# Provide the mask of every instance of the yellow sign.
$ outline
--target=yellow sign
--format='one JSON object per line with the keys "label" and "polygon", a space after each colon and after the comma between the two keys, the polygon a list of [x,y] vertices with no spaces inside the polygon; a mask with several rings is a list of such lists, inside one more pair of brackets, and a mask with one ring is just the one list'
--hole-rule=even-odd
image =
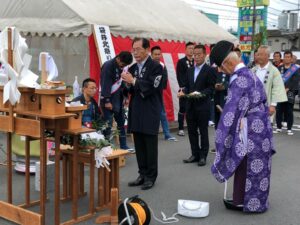
{"label": "yellow sign", "polygon": [[240,44],[240,46],[239,46],[241,51],[244,52],[251,52],[251,44]]}
{"label": "yellow sign", "polygon": [[[253,6],[253,0],[237,0],[237,7],[241,8],[242,7],[249,7]],[[256,6],[268,6],[269,4],[269,0],[256,0]]]}
{"label": "yellow sign", "polygon": [[[247,28],[252,27],[253,23],[252,21],[240,21],[240,27]],[[261,27],[265,26],[264,21],[262,20],[260,21],[259,21],[255,24],[258,25]]]}

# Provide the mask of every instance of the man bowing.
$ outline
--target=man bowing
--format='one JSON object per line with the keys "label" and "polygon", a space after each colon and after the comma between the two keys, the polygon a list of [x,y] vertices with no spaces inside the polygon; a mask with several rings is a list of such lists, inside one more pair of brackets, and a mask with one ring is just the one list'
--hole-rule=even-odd
{"label": "man bowing", "polygon": [[232,52],[233,44],[226,41],[219,41],[214,48],[210,56],[211,61],[217,64],[223,72],[230,75],[230,81],[227,100],[216,132],[216,156],[211,170],[216,179],[220,182],[226,182],[234,173],[233,201],[228,200],[223,201],[228,208],[242,210],[245,212],[264,212],[268,209],[269,205],[268,199],[270,186],[271,156],[273,151],[272,129],[269,118],[269,111],[267,99],[262,82],[260,82],[258,77],[251,72],[240,60],[236,53]]}

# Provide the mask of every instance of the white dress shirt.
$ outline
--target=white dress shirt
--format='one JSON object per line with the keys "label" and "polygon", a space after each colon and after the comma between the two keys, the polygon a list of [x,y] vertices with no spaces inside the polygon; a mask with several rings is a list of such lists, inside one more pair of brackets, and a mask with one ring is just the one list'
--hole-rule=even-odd
{"label": "white dress shirt", "polygon": [[260,67],[260,65],[257,66],[257,69],[256,74],[260,81],[264,84],[264,80],[267,73],[268,72],[269,62],[263,67]]}
{"label": "white dress shirt", "polygon": [[204,63],[198,66],[195,65],[194,76],[194,82],[195,82],[199,74],[200,73],[202,68],[205,63],[204,61]]}
{"label": "white dress shirt", "polygon": [[137,63],[138,68],[139,70],[139,74],[140,74],[143,67],[148,58],[149,57],[151,56],[149,56],[145,58],[141,63]]}
{"label": "white dress shirt", "polygon": [[[257,66],[256,75],[263,84],[265,85],[264,81],[265,81],[266,78],[265,78],[268,72],[269,63],[271,62],[268,62],[264,67],[260,67],[260,65]],[[273,102],[270,104],[273,106],[277,106],[277,103]]]}

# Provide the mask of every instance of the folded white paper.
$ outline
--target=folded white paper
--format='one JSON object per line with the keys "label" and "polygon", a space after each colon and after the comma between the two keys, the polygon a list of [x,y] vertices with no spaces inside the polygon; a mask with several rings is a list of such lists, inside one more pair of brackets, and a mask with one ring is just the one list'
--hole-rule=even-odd
{"label": "folded white paper", "polygon": [[2,74],[0,71],[0,85],[3,86],[6,84],[7,84],[8,80],[7,74]]}
{"label": "folded white paper", "polygon": [[57,76],[58,78],[58,72],[57,67],[53,58],[49,53],[42,52],[40,53],[39,62],[39,71],[42,71],[41,59],[41,55],[44,54],[46,54],[46,71],[48,72],[48,76],[47,81],[53,81]]}
{"label": "folded white paper", "polygon": [[83,103],[82,105],[80,101],[75,101],[77,102],[72,102],[71,101],[70,106],[83,106]]}
{"label": "folded white paper", "polygon": [[9,100],[12,105],[13,105],[20,100],[21,93],[17,89],[18,86],[22,86],[36,88],[40,86],[37,83],[38,76],[29,70],[30,63],[32,57],[26,53],[28,49],[28,47],[24,39],[15,28],[12,28],[12,42],[13,56],[14,64],[15,68],[13,68],[7,63],[8,59],[8,28],[5,28],[0,34],[0,56],[1,64],[5,65],[5,70],[0,70],[0,84],[4,85],[3,102],[4,103]]}
{"label": "folded white paper", "polygon": [[2,61],[0,57],[0,66],[1,64],[0,69],[0,85],[3,86],[8,82],[8,76],[6,68],[6,64],[3,59]]}
{"label": "folded white paper", "polygon": [[35,88],[39,85],[38,84],[36,81],[38,80],[38,76],[31,71],[25,67],[24,67],[21,74],[19,81],[19,86],[23,86],[28,87]]}
{"label": "folded white paper", "polygon": [[103,140],[106,138],[100,133],[96,132],[89,132],[91,133],[87,133],[81,134],[81,137],[83,140],[88,139]]}

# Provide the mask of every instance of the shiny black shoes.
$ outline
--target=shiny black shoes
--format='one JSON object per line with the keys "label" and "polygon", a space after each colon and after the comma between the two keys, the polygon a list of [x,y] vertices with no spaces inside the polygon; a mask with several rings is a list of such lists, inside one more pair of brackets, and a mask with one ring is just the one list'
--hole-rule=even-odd
{"label": "shiny black shoes", "polygon": [[184,159],[183,162],[184,163],[192,163],[200,161],[198,160],[200,159],[196,157],[192,155],[192,157],[191,155],[188,159]]}
{"label": "shiny black shoes", "polygon": [[142,184],[141,188],[142,190],[146,190],[150,189],[154,186],[154,182],[152,181],[146,181]]}
{"label": "shiny black shoes", "polygon": [[150,189],[154,186],[154,182],[149,180],[145,181],[143,177],[139,176],[136,180],[133,181],[128,183],[128,186],[132,187],[137,186],[141,186],[142,191],[143,190],[147,190]]}
{"label": "shiny black shoes", "polygon": [[205,166],[206,164],[206,159],[205,158],[201,158],[198,163],[198,166]]}
{"label": "shiny black shoes", "polygon": [[143,184],[144,182],[144,178],[140,176],[137,178],[137,179],[128,183],[128,186],[132,187],[137,186],[139,186]]}
{"label": "shiny black shoes", "polygon": [[192,155],[192,157],[191,155],[188,159],[184,159],[183,162],[184,163],[192,163],[197,162],[198,164],[198,166],[205,166],[206,164],[206,159],[204,158],[200,158],[199,160],[199,158]]}

